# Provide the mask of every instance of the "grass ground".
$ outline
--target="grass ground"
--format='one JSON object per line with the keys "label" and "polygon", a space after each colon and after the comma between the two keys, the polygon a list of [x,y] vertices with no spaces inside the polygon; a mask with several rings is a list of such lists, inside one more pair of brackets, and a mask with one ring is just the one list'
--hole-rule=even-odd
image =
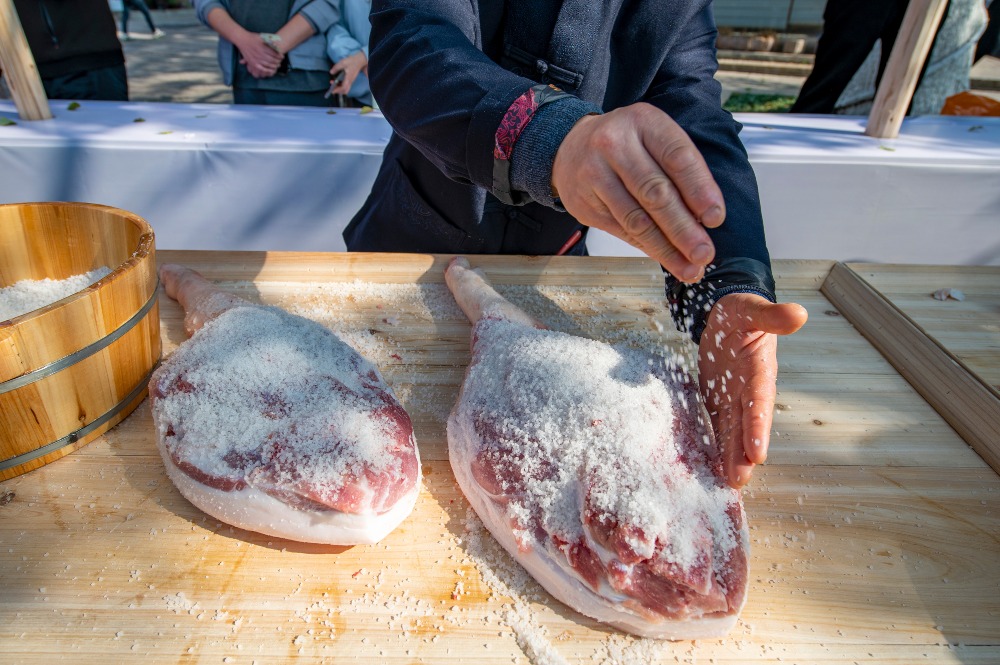
{"label": "grass ground", "polygon": [[752,112],[775,113],[788,112],[796,98],[791,96],[768,94],[740,93],[733,93],[724,104],[725,109],[731,112]]}

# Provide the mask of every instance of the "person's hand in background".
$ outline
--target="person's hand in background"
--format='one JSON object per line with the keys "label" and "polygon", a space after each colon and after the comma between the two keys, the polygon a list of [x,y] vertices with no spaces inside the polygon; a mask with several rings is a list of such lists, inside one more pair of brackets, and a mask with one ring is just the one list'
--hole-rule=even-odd
{"label": "person's hand in background", "polygon": [[284,54],[278,49],[276,44],[269,44],[261,34],[244,31],[245,35],[235,44],[240,54],[240,63],[245,65],[249,73],[256,78],[268,78],[274,76],[281,64]]}
{"label": "person's hand in background", "polygon": [[338,72],[344,72],[342,80],[335,86],[331,88],[331,94],[336,94],[347,95],[354,83],[359,73],[367,70],[368,60],[363,51],[359,51],[337,61],[330,70],[331,77],[335,80]]}

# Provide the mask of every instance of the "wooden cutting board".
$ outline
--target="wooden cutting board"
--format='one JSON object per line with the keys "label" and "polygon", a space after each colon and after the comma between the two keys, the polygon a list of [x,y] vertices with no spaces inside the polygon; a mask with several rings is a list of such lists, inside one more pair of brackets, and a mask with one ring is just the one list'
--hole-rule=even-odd
{"label": "wooden cutting board", "polygon": [[[59,656],[77,663],[142,662],[273,663],[299,658],[305,662],[480,663],[548,662],[593,663],[997,663],[1000,656],[1000,479],[819,292],[831,262],[776,262],[780,299],[800,301],[811,313],[806,329],[779,344],[781,370],[771,458],[744,495],[752,534],[751,587],[741,622],[726,640],[668,643],[635,639],[596,624],[550,598],[520,572],[484,533],[459,492],[447,462],[444,424],[467,362],[469,326],[442,285],[443,258],[416,255],[160,252],[159,260],[188,264],[241,295],[284,307],[328,324],[377,363],[413,417],[423,462],[423,489],[413,515],[382,543],[371,547],[335,548],[284,541],[229,527],[201,513],[180,496],[163,472],[146,404],[101,439],[48,466],[0,484],[0,662],[41,664]],[[512,298],[552,327],[618,342],[684,347],[683,338],[671,331],[658,267],[642,259],[483,257],[476,260]],[[163,295],[161,309],[165,354],[184,340],[179,307]]]}

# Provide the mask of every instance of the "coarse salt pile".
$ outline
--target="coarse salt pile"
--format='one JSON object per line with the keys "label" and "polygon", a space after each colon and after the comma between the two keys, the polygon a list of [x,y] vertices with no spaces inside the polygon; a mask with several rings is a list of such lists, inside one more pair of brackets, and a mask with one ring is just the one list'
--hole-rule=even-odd
{"label": "coarse salt pile", "polygon": [[209,514],[232,525],[270,535],[302,541],[341,545],[379,542],[411,512],[419,492],[420,461],[410,419],[375,367],[322,325],[276,308],[251,304],[219,291],[197,289],[198,281],[186,281],[192,295],[180,298],[189,314],[214,315],[156,371],[150,381],[151,409],[157,432],[157,443],[171,480],[188,500]]}
{"label": "coarse salt pile", "polygon": [[[507,503],[507,513],[517,524],[532,525],[538,517],[545,531],[571,543],[586,537],[581,519],[580,481],[600,479],[585,488],[597,519],[613,519],[642,531],[647,537],[630,542],[640,555],[650,556],[656,540],[665,546],[664,556],[684,570],[696,566],[699,551],[692,546],[702,539],[708,518],[719,557],[737,545],[737,532],[726,510],[734,495],[709,469],[676,464],[685,454],[673,434],[675,401],[685,399],[683,393],[670,391],[670,385],[677,383],[664,359],[624,347],[616,347],[552,331],[532,329],[503,320],[484,319],[476,329],[477,343],[490,350],[477,356],[466,382],[466,402],[473,411],[493,414],[492,428],[519,462],[525,494]],[[581,367],[586,367],[587,381],[581,381]],[[509,401],[498,405],[498,396]],[[707,437],[701,443],[714,445]]]}
{"label": "coarse salt pile", "polygon": [[0,321],[4,321],[42,308],[80,291],[95,283],[112,272],[111,268],[101,267],[88,272],[58,280],[48,279],[19,281],[8,287],[0,287]]}
{"label": "coarse salt pile", "polygon": [[681,360],[539,328],[528,316],[492,291],[458,277],[453,288],[466,313],[477,320],[472,331],[473,357],[448,426],[450,462],[464,493],[493,535],[546,590],[578,611],[641,637],[693,639],[723,635],[733,627],[746,597],[748,535],[738,491],[726,486],[708,415]]}
{"label": "coarse salt pile", "polygon": [[240,480],[245,469],[261,458],[261,449],[273,445],[278,469],[288,483],[323,484],[326,480],[351,475],[364,477],[366,473],[398,475],[400,460],[388,449],[393,440],[380,434],[393,426],[386,414],[370,407],[375,399],[372,376],[377,370],[322,326],[275,308],[250,305],[233,308],[206,324],[196,335],[197,343],[184,344],[177,349],[159,380],[163,382],[181,381],[192,390],[177,390],[158,400],[157,409],[161,427],[169,426],[164,443],[182,460],[210,476]]}

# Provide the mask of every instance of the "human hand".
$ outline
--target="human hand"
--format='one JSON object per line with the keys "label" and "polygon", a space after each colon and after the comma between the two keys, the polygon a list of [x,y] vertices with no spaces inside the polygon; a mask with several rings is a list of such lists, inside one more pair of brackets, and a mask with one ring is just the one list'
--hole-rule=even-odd
{"label": "human hand", "polygon": [[247,32],[237,45],[240,55],[240,63],[245,65],[249,73],[255,78],[268,78],[274,76],[281,64],[283,56],[279,49],[267,43],[258,33]]}
{"label": "human hand", "polygon": [[739,488],[749,482],[753,467],[766,460],[776,392],[777,364],[777,336],[795,333],[809,317],[804,307],[794,303],[775,304],[756,294],[733,293],[722,297],[709,314],[699,347],[699,383],[709,411],[714,431],[723,453],[723,470],[730,487]]}
{"label": "human hand", "polygon": [[553,166],[552,184],[567,211],[583,224],[603,230],[642,250],[683,282],[697,282],[714,256],[714,247],[704,227],[715,228],[725,220],[725,201],[702,156],[684,130],[664,112],[647,103],[638,103],[600,115],[584,116],[570,130],[557,152]]}
{"label": "human hand", "polygon": [[359,51],[337,61],[330,70],[331,76],[335,77],[337,73],[344,71],[344,76],[340,83],[330,89],[330,93],[347,95],[360,72],[367,70],[368,61],[363,51]]}

